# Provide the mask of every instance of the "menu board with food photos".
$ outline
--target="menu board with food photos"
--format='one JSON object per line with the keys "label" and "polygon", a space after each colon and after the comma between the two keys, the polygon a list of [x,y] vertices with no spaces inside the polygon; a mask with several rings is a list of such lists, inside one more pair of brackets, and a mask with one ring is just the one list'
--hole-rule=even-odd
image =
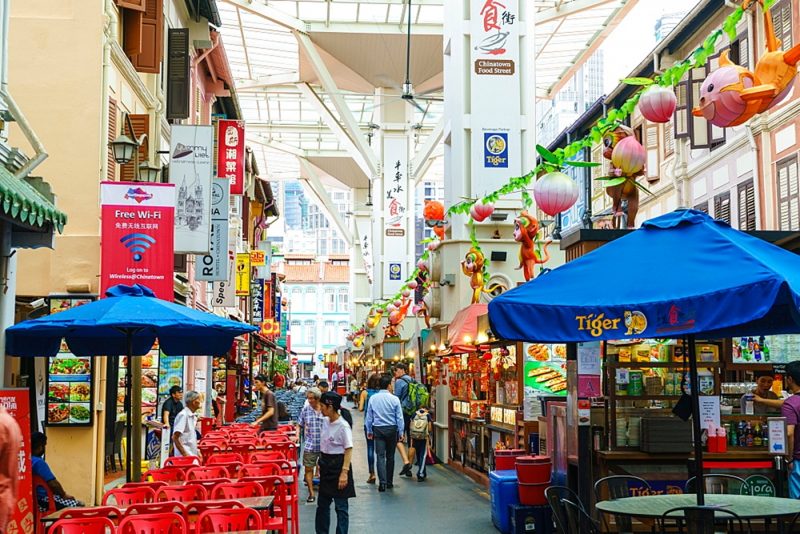
{"label": "menu board with food photos", "polygon": [[[157,343],[149,353],[141,357],[142,359],[141,397],[142,401],[141,409],[143,421],[156,413],[158,400],[159,366],[159,351]],[[121,357],[118,378],[117,411],[117,420],[124,419],[124,414],[125,382],[128,364],[128,356]]]}
{"label": "menu board with food photos", "polygon": [[171,356],[161,353],[159,360],[158,389],[158,413],[161,414],[163,405],[170,396],[169,391],[173,386],[183,386],[184,356]]}
{"label": "menu board with food photos", "polygon": [[92,370],[93,362],[90,357],[78,357],[68,352],[60,352],[57,356],[48,358],[47,393],[48,397],[47,410],[47,424],[60,426],[87,425],[92,425],[92,405],[93,401],[92,380]]}

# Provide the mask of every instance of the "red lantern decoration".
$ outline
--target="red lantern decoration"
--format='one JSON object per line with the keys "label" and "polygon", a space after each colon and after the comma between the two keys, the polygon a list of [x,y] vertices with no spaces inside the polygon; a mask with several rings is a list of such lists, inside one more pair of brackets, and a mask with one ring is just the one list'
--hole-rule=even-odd
{"label": "red lantern decoration", "polygon": [[545,213],[551,216],[554,216],[572,207],[578,199],[578,187],[572,178],[565,174],[560,172],[551,172],[541,177],[534,186],[534,196],[537,206]]}
{"label": "red lantern decoration", "polygon": [[671,89],[657,85],[653,85],[646,89],[640,98],[638,105],[640,113],[649,121],[659,123],[664,123],[669,122],[673,115],[677,104],[677,97]]}

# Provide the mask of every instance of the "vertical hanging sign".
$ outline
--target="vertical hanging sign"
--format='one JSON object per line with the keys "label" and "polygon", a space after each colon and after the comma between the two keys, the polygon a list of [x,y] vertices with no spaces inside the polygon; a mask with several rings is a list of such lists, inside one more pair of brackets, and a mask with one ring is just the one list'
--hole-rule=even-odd
{"label": "vertical hanging sign", "polygon": [[[32,453],[30,432],[31,424],[29,394],[28,389],[1,389],[0,394],[0,406],[3,406],[16,421],[20,428],[22,440],[19,444],[19,451],[13,461],[9,462],[10,458],[2,458],[5,465],[16,465],[18,470],[18,481],[16,491],[16,499],[12,502],[13,506],[8,517],[0,513],[0,520],[8,520],[7,524],[0,523],[0,532],[3,528],[9,534],[31,534],[38,531],[34,514],[34,506],[38,506],[33,500],[33,492],[31,458]],[[4,437],[16,437],[12,435]]]}
{"label": "vertical hanging sign", "polygon": [[244,121],[222,119],[217,122],[218,136],[217,177],[226,179],[230,183],[230,195],[244,195],[245,147],[245,125]]}
{"label": "vertical hanging sign", "polygon": [[229,193],[228,180],[215,177],[212,181],[211,194],[211,227],[209,245],[209,254],[198,257],[195,275],[196,280],[213,281],[223,281],[228,279],[228,245]]}
{"label": "vertical hanging sign", "polygon": [[251,324],[258,325],[264,320],[265,307],[264,294],[264,279],[253,279],[250,281],[251,307],[252,313],[251,320]]}
{"label": "vertical hanging sign", "polygon": [[471,0],[471,66],[470,77],[472,141],[471,152],[471,174],[472,190],[477,192],[492,190],[504,184],[509,175],[514,176],[521,174],[520,93],[519,55],[520,23],[518,16],[518,0]]}
{"label": "vertical hanging sign", "polygon": [[383,227],[383,269],[382,273],[383,297],[388,298],[397,293],[408,275],[407,266],[409,261],[408,240],[408,200],[409,196],[408,169],[408,137],[404,136],[388,136],[384,137],[383,186],[384,222]]}
{"label": "vertical hanging sign", "polygon": [[235,270],[234,261],[232,255],[228,259],[228,278],[225,280],[215,281],[212,288],[213,292],[212,307],[236,307],[236,298],[233,278]]}
{"label": "vertical hanging sign", "polygon": [[373,282],[373,271],[374,267],[373,263],[372,240],[372,228],[368,219],[356,219],[356,228],[358,233],[359,243],[361,250],[365,273],[368,281],[371,286]]}
{"label": "vertical hanging sign", "polygon": [[236,256],[235,283],[235,292],[236,296],[244,296],[246,297],[250,295],[250,273],[251,269],[250,262],[250,257],[249,253],[237,253]]}
{"label": "vertical hanging sign", "polygon": [[140,284],[148,286],[160,299],[173,301],[174,231],[175,187],[171,184],[101,182],[101,189],[101,294],[115,284]]}
{"label": "vertical hanging sign", "polygon": [[169,175],[170,183],[176,186],[175,218],[175,251],[179,253],[209,254],[209,245],[211,201],[212,153],[214,145],[213,126],[173,125],[171,130],[170,149],[170,170]]}

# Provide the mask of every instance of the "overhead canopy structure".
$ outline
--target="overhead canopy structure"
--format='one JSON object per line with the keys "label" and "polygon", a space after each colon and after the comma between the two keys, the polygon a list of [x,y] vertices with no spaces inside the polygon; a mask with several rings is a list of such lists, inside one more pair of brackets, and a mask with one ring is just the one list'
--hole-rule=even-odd
{"label": "overhead canopy structure", "polygon": [[[369,147],[380,111],[377,106],[383,94],[400,94],[405,77],[405,48],[408,0],[219,0],[225,45],[243,114],[248,124],[248,142],[253,146],[260,170],[271,179],[305,179],[312,188],[327,187],[366,188],[371,176],[377,175],[377,162]],[[537,0],[531,3],[537,14],[536,43],[537,97],[550,98],[590,55],[637,0]],[[411,0],[412,41],[410,78],[415,94],[442,97],[443,77],[442,29],[445,0]],[[417,181],[428,172],[441,174],[442,102],[420,101],[423,109],[413,111],[414,141],[412,149],[417,155]],[[319,180],[315,184],[300,161],[305,161]]]}

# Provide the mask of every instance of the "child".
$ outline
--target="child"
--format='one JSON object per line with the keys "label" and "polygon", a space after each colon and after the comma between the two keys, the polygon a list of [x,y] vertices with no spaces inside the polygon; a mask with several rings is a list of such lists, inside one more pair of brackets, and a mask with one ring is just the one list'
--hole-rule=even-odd
{"label": "child", "polygon": [[417,478],[418,482],[423,482],[427,479],[426,468],[427,451],[430,435],[432,431],[432,419],[427,409],[422,406],[414,415],[410,422],[410,434],[412,442],[412,446],[416,451],[415,459],[417,466]]}

